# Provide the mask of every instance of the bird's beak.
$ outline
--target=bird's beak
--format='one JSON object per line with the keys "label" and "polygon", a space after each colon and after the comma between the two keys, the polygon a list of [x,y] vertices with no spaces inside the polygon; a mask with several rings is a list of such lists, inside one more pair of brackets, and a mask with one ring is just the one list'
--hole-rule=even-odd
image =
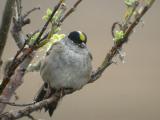
{"label": "bird's beak", "polygon": [[79,45],[81,48],[85,48],[86,46],[87,45],[83,42]]}

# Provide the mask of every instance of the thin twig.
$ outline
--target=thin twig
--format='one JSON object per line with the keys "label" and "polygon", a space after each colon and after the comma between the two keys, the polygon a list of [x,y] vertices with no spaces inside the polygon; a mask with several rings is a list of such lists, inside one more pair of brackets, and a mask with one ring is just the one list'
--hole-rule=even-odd
{"label": "thin twig", "polygon": [[0,103],[5,104],[12,106],[23,107],[31,105],[34,105],[35,103],[36,102],[29,103],[23,104],[25,103],[21,104],[18,104],[14,102],[12,102],[0,101]]}
{"label": "thin twig", "polygon": [[32,48],[33,48],[38,44],[40,39],[41,39],[41,37],[45,31],[48,25],[52,19],[56,12],[59,8],[61,5],[63,1],[61,0],[60,1],[58,4],[59,5],[56,5],[51,15],[43,27],[38,36],[33,44]]}
{"label": "thin twig", "polygon": [[124,36],[122,40],[119,41],[122,41],[117,43],[119,44],[114,44],[114,45],[106,56],[100,67],[95,71],[92,73],[91,78],[89,82],[90,83],[94,82],[95,81],[99,78],[100,78],[105,69],[110,66],[113,62],[112,63],[113,56],[114,58],[117,54],[117,50],[123,46],[123,44],[127,42],[128,41],[128,37],[129,37],[133,30],[137,25],[140,21],[140,20],[153,4],[155,1],[156,0],[152,0],[151,3],[151,4],[144,6],[143,9],[132,23],[128,28],[126,31]]}
{"label": "thin twig", "polygon": [[126,18],[125,19],[125,23],[121,26],[123,26],[123,30],[124,32],[127,28],[128,24],[131,24],[129,23],[131,19],[139,4],[139,1],[135,1],[133,5],[132,4],[132,9],[131,13],[128,14],[130,15]]}
{"label": "thin twig", "polygon": [[13,25],[11,31],[12,37],[14,38],[14,42],[15,41],[18,48],[22,48],[23,44],[24,46],[25,41],[25,37],[22,31],[22,27],[24,26],[24,19],[22,19],[22,9],[21,0],[16,0],[16,3],[14,7],[14,12],[13,21]]}
{"label": "thin twig", "polygon": [[9,71],[8,71],[6,76],[4,76],[2,83],[0,86],[0,95],[1,95],[4,89],[10,80],[10,78],[14,73],[15,69],[31,54],[36,48],[36,46],[41,38],[42,35],[45,31],[48,25],[52,19],[52,18],[62,3],[63,1],[61,0],[60,1],[55,7],[51,15],[48,20],[45,24],[40,32],[40,33],[34,42],[32,46],[31,46],[27,49],[25,49],[25,52],[24,50],[22,56],[21,56],[17,59],[15,59],[15,60],[11,66],[10,65]]}
{"label": "thin twig", "polygon": [[36,7],[30,10],[25,14],[21,17],[24,19],[28,16],[28,15],[36,10],[40,10],[40,7]]}
{"label": "thin twig", "polygon": [[[22,77],[23,78],[25,71],[25,70],[33,58],[33,56],[26,57],[28,58],[20,65],[18,69],[16,69],[15,74],[12,76],[10,81],[5,88],[2,95],[0,97],[0,101],[3,101],[8,102],[13,95],[15,94],[15,90],[22,84],[23,81]],[[13,23],[12,33],[14,39],[17,44],[17,45],[21,50],[18,51],[16,57],[14,58],[18,57],[18,55],[20,52],[24,47],[26,43],[25,42],[25,38],[24,40],[23,34],[21,30],[22,30],[22,26],[21,22],[24,20],[21,20],[21,13],[22,11],[21,0],[16,0],[16,3],[14,7],[14,14],[15,12],[14,17],[16,19],[12,19],[15,20]],[[13,59],[12,59],[8,61],[5,66],[4,72],[4,76],[6,76],[8,72],[6,71],[9,71],[9,67],[12,63],[13,65]],[[6,105],[7,104],[4,104],[0,103],[0,114],[5,109]]]}
{"label": "thin twig", "polygon": [[[3,91],[3,93],[0,97],[0,101],[4,101],[9,102],[9,101],[14,94],[15,92],[18,88],[23,82],[23,79],[22,78],[24,77],[26,69],[32,60],[34,56],[34,54],[33,54],[29,56],[28,56],[18,68],[18,69],[15,70],[15,74],[10,78],[10,81],[7,85]],[[6,106],[6,104],[4,104],[0,103],[0,113],[2,113],[2,112]]]}
{"label": "thin twig", "polygon": [[78,0],[68,12],[61,18],[60,23],[64,23],[63,22],[72,12],[74,12],[77,7],[82,1],[83,0]]}
{"label": "thin twig", "polygon": [[17,14],[18,12],[17,17],[17,18],[21,18],[22,12],[22,1],[20,0],[16,0],[17,10]]}
{"label": "thin twig", "polygon": [[53,96],[48,99],[46,99],[35,104],[27,107],[21,110],[13,111],[4,113],[0,115],[0,119],[6,120],[7,118],[7,120],[10,119],[16,119],[20,118],[24,116],[26,116],[34,111],[41,109],[45,106],[57,100],[58,97],[56,96],[57,95]]}

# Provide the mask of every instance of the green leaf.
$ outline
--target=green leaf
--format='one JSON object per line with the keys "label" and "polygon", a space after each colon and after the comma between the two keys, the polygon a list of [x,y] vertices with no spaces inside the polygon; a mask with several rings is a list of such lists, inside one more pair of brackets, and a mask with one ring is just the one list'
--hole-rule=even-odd
{"label": "green leaf", "polygon": [[52,35],[52,36],[48,41],[40,50],[44,51],[48,51],[53,44],[61,40],[65,37],[65,34],[56,34]]}
{"label": "green leaf", "polygon": [[42,18],[42,20],[47,21],[48,21],[48,20],[52,13],[52,11],[49,7],[46,11],[46,16],[45,14]]}
{"label": "green leaf", "polygon": [[28,44],[31,45],[34,43],[37,38],[39,34],[39,31],[38,33],[34,34],[30,39]]}
{"label": "green leaf", "polygon": [[58,41],[62,40],[65,36],[65,34],[54,34],[51,38],[51,40],[50,40],[52,44],[53,44]]}
{"label": "green leaf", "polygon": [[120,42],[120,39],[121,41],[124,37],[124,32],[122,31],[115,31],[115,35],[114,40],[116,42]]}
{"label": "green leaf", "polygon": [[46,21],[50,18],[46,15],[42,17],[42,20]]}
{"label": "green leaf", "polygon": [[124,3],[128,6],[132,6],[137,0],[124,0]]}
{"label": "green leaf", "polygon": [[52,11],[49,7],[46,12],[48,17],[49,16],[52,14]]}

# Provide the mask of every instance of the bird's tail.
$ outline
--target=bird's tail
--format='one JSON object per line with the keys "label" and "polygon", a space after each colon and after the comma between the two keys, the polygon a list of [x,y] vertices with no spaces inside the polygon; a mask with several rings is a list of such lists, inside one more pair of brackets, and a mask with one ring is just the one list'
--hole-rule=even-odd
{"label": "bird's tail", "polygon": [[45,111],[47,112],[48,110],[49,115],[52,116],[53,114],[53,113],[57,107],[57,106],[59,102],[62,97],[58,97],[58,99],[45,107]]}
{"label": "bird's tail", "polygon": [[47,95],[48,84],[46,83],[44,83],[39,90],[36,95],[34,99],[34,101],[39,102],[45,99],[46,93]]}
{"label": "bird's tail", "polygon": [[[37,102],[39,102],[50,97],[56,93],[56,90],[54,89],[49,88],[48,84],[46,83],[44,83],[38,92],[34,100]],[[57,100],[52,103],[44,107],[46,113],[48,110],[49,115],[52,116],[54,111],[56,108],[60,100],[63,96],[59,95],[57,96],[60,96],[56,99]]]}

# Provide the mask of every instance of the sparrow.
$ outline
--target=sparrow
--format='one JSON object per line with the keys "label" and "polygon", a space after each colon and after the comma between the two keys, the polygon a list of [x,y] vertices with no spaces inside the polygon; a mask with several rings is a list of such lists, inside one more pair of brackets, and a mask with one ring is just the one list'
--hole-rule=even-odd
{"label": "sparrow", "polygon": [[64,98],[65,92],[65,90],[69,90],[74,91],[79,90],[85,85],[89,82],[92,70],[92,66],[91,62],[92,60],[92,56],[88,49],[86,44],[87,42],[87,37],[85,33],[80,31],[74,31],[69,33],[66,37],[59,41],[58,41],[52,45],[49,51],[47,52],[45,57],[41,63],[40,70],[40,74],[44,82],[44,83],[38,92],[38,93],[34,100],[37,102],[48,98],[57,93],[57,91],[63,90],[63,94],[53,103],[45,107],[45,110],[48,111],[50,116],[52,116],[52,115],[58,104],[58,103],[63,96]]}

